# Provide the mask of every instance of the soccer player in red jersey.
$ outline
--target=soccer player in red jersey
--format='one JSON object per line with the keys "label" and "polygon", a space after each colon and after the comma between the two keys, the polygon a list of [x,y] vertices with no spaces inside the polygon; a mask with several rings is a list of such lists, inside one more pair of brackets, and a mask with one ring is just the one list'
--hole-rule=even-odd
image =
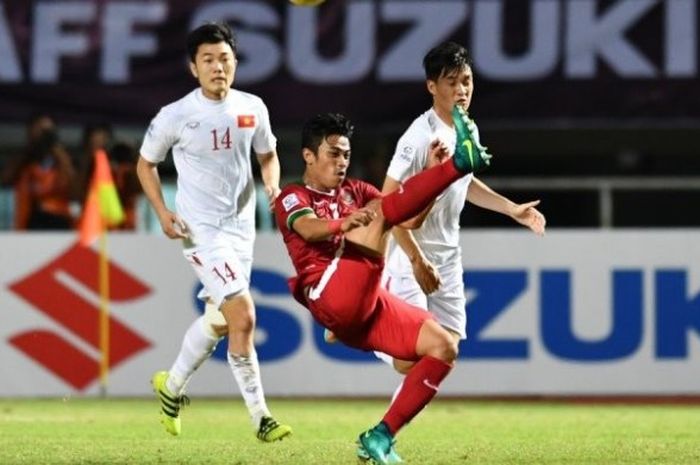
{"label": "soccer player in red jersey", "polygon": [[306,166],[302,183],[285,186],[275,203],[276,220],[297,273],[289,282],[295,298],[311,312],[315,319],[346,345],[363,350],[379,350],[396,358],[416,362],[405,378],[404,386],[379,424],[360,435],[357,456],[384,464],[401,461],[393,447],[395,434],[429,403],[452,367],[457,351],[456,341],[428,313],[403,301],[384,290],[380,283],[391,227],[419,214],[450,184],[470,172],[479,171],[488,165],[490,157],[473,137],[471,124],[463,110],[455,106],[453,114],[457,137],[454,157],[447,158],[445,147],[436,143],[431,147],[427,169],[409,179],[397,190],[384,196],[373,186],[360,180],[345,178],[350,162],[352,125],[344,116],[337,114],[318,115],[305,124],[302,134],[302,153]]}

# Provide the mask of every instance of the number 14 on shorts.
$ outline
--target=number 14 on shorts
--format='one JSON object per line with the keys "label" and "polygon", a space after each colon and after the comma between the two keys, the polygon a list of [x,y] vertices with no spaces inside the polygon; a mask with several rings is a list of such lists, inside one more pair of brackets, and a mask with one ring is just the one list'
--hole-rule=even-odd
{"label": "number 14 on shorts", "polygon": [[236,279],[236,275],[227,262],[224,262],[223,266],[215,267],[212,268],[212,272],[216,275],[216,277],[222,281],[222,284],[227,284],[225,283],[233,281]]}

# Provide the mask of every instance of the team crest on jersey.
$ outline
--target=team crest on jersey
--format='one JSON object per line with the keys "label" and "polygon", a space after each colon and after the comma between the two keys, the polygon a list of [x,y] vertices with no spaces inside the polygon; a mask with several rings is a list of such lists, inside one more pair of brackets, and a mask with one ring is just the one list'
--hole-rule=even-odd
{"label": "team crest on jersey", "polygon": [[349,205],[355,204],[354,203],[354,199],[351,193],[351,192],[344,188],[340,190],[340,198],[344,204]]}
{"label": "team crest on jersey", "polygon": [[411,162],[413,160],[414,154],[414,148],[411,146],[404,146],[402,150],[399,154],[400,158],[407,162]]}
{"label": "team crest on jersey", "polygon": [[253,115],[238,115],[237,120],[237,124],[239,128],[251,128],[255,127],[255,116]]}
{"label": "team crest on jersey", "polygon": [[291,209],[300,204],[300,203],[299,199],[295,193],[291,193],[286,196],[282,199],[282,204],[286,212],[289,212]]}

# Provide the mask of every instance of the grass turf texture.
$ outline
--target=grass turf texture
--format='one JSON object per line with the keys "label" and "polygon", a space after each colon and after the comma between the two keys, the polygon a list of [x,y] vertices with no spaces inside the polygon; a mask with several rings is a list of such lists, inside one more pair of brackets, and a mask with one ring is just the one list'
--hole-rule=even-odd
{"label": "grass turf texture", "polygon": [[[169,436],[158,423],[158,403],[153,399],[122,400],[54,399],[38,400],[0,399],[0,464],[222,464],[233,465],[256,464],[356,464],[354,441],[359,433],[373,424],[383,413],[386,403],[378,401],[320,401],[271,400],[270,404],[277,417],[293,426],[294,434],[289,440],[265,445],[256,440],[241,401],[197,399],[183,411],[183,435],[176,438]],[[700,464],[700,406],[672,405],[580,405],[567,404],[455,401],[436,401],[400,434],[397,450],[409,464]]]}

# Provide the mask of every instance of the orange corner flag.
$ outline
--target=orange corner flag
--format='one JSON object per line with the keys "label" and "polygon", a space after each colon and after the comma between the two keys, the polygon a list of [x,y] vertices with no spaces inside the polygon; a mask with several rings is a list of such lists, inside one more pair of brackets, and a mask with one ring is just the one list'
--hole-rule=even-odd
{"label": "orange corner flag", "polygon": [[103,232],[106,227],[120,224],[125,217],[112,176],[106,152],[100,149],[95,152],[95,164],[88,195],[83,211],[79,227],[80,243],[85,246],[89,245]]}

